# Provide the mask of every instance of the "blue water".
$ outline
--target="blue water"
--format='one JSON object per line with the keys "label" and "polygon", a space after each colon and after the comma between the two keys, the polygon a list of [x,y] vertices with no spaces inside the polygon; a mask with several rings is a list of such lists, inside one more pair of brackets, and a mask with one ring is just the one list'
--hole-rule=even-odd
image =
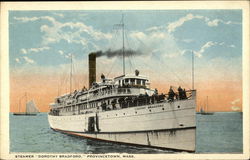
{"label": "blue water", "polygon": [[[131,146],[95,141],[67,135],[51,130],[47,120],[47,114],[43,113],[36,116],[14,116],[10,113],[10,152],[37,152],[70,153],[136,153],[140,154],[153,153],[174,153],[173,151]],[[242,132],[242,113],[232,113],[220,112],[213,115],[203,115],[197,114],[196,149],[196,153],[242,153],[243,149]]]}

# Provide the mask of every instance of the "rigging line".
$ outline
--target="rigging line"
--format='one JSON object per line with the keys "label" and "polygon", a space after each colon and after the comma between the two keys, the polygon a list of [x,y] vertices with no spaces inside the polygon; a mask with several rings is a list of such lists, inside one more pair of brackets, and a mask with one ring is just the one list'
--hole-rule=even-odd
{"label": "rigging line", "polygon": [[[134,70],[137,68],[134,66],[136,66],[134,61],[133,60],[135,59],[135,55],[131,54],[130,56],[129,54],[129,59],[130,67]],[[129,48],[131,48],[129,42],[127,35],[126,33],[126,38]]]}
{"label": "rigging line", "polygon": [[[118,58],[116,58],[111,67],[109,71],[108,73],[107,71],[107,77],[108,77],[112,70],[114,66],[117,59]],[[114,38],[116,41],[118,33],[118,29],[115,29],[113,26],[113,31],[115,32],[114,34]],[[111,42],[113,45],[111,46],[115,46],[112,40]],[[121,23],[121,22],[120,21],[120,23]],[[115,25],[114,24],[114,26],[115,26]]]}
{"label": "rigging line", "polygon": [[130,71],[131,73],[133,68],[134,70],[134,68],[131,62],[132,56],[133,55],[129,56],[128,57],[128,61],[130,65]]}
{"label": "rigging line", "polygon": [[[150,65],[150,63],[147,64],[143,62],[145,61],[141,61],[139,62],[143,63],[143,67],[145,67],[149,69],[151,71],[155,72],[155,69],[154,71]],[[168,79],[168,78],[165,79],[169,82],[170,82]],[[165,75],[166,75],[166,73],[162,73]],[[162,66],[161,65],[161,67],[162,67]]]}
{"label": "rigging line", "polygon": [[75,88],[76,89],[80,88],[79,87],[79,81],[77,77],[79,75],[76,75],[77,71],[76,73],[77,69],[77,65],[78,64],[74,63],[73,62],[75,62],[74,56],[75,58],[74,54],[73,57],[72,57],[74,61],[73,60],[72,63],[73,67],[72,77],[73,79],[72,84],[75,84],[73,85]]}
{"label": "rigging line", "polygon": [[135,68],[134,66],[136,65],[134,65],[132,59],[133,61],[133,56],[135,55],[132,54],[127,56],[129,58],[127,58],[130,65],[130,73],[132,69],[136,69]]}
{"label": "rigging line", "polygon": [[128,30],[127,26],[126,28],[125,26],[125,36],[129,49],[130,47],[130,45],[128,40],[128,36],[126,30]]}
{"label": "rigging line", "polygon": [[111,45],[114,46],[115,46],[114,42],[118,42],[117,41],[118,30],[114,28],[115,25],[113,25],[113,29],[112,31],[114,34],[114,41],[111,40]]}
{"label": "rigging line", "polygon": [[[134,64],[136,63],[132,61],[133,60],[134,57],[135,59],[135,55],[131,55],[131,61],[132,62],[131,65],[133,62],[133,66],[137,66]],[[138,41],[146,48],[148,48],[141,40],[137,38]],[[149,64],[146,64],[142,61],[141,61],[144,65],[145,66],[149,68],[149,69],[153,71],[148,65]],[[128,38],[126,33],[126,37],[129,45],[129,43]]]}
{"label": "rigging line", "polygon": [[177,73],[174,72],[168,65],[163,63],[161,59],[157,56],[154,54],[154,57],[155,55],[158,59],[159,58],[159,60],[162,65],[160,65],[160,66],[163,70],[162,64],[163,66],[164,65],[167,66],[172,73],[176,76],[179,81],[183,83],[186,87],[190,89],[189,85],[186,85],[188,84],[184,82],[177,74]]}
{"label": "rigging line", "polygon": [[76,64],[73,62],[75,62],[74,57],[75,57],[72,53],[72,91],[74,87],[74,91],[77,87],[77,82],[78,84],[77,79],[77,78],[75,74],[76,72]]}
{"label": "rigging line", "polygon": [[122,47],[123,55],[123,73],[125,76],[125,54],[124,49],[125,51],[124,38],[124,16],[122,13],[122,31],[123,45],[123,49]]}
{"label": "rigging line", "polygon": [[72,90],[72,60],[71,56],[73,55],[70,55],[70,65],[69,63],[70,67],[69,66],[70,70],[69,79],[69,85],[68,88],[69,86],[69,91],[71,94]]}
{"label": "rigging line", "polygon": [[75,73],[75,68],[73,60],[73,53],[72,55],[72,92],[74,89],[73,88],[77,87],[76,86],[76,81],[74,73]]}
{"label": "rigging line", "polygon": [[[179,77],[168,65],[164,64],[165,65],[169,68],[172,73],[178,78],[176,79],[180,79],[178,80],[183,83],[185,85],[190,89],[189,85],[188,85],[180,78]],[[141,42],[142,45],[145,46],[146,49],[147,47],[144,43],[144,42],[137,38],[138,41]],[[163,64],[163,63],[159,57],[157,56],[155,55],[157,54],[152,54],[157,57],[162,64]],[[159,66],[163,69],[164,69],[161,65]]]}
{"label": "rigging line", "polygon": [[67,81],[66,78],[69,77],[65,75],[68,73],[65,73],[65,70],[61,77],[61,82],[62,80],[61,84],[63,92],[65,92],[65,89],[67,85],[65,85]]}
{"label": "rigging line", "polygon": [[64,70],[61,76],[61,84],[62,89],[60,90],[63,90],[64,93],[65,87],[62,87],[62,86],[66,86],[65,83],[66,85],[65,81],[66,83],[66,73],[65,72],[67,71]]}
{"label": "rigging line", "polygon": [[[130,73],[132,68],[133,70],[134,68],[131,62],[133,57],[132,58],[133,54],[132,54],[128,56],[128,58],[130,65]],[[125,32],[125,36],[128,47],[129,48],[131,48],[129,42],[127,32]],[[126,29],[127,29],[127,28],[126,27]]]}
{"label": "rigging line", "polygon": [[[186,83],[173,71],[169,66],[165,64],[167,68],[168,67],[170,70],[170,71],[174,74],[178,81],[188,88],[189,89],[190,89],[189,85],[186,84],[188,83]],[[161,61],[161,63],[162,63],[162,62]],[[162,66],[161,65],[161,67],[162,67]]]}
{"label": "rigging line", "polygon": [[128,57],[128,59],[130,66],[130,72],[132,72],[132,68],[131,57]]}
{"label": "rigging line", "polygon": [[[84,87],[85,85],[87,82],[86,83],[87,79],[88,78],[84,78],[84,73],[82,71],[82,77],[83,79],[82,80]],[[85,65],[84,61],[81,61],[83,67],[81,68],[84,68],[84,63]],[[85,59],[85,60],[87,63],[85,64],[88,64],[88,59]]]}
{"label": "rigging line", "polygon": [[107,77],[108,77],[116,63],[115,63],[117,59],[118,58],[116,58],[111,67],[109,73],[108,71]]}
{"label": "rigging line", "polygon": [[[184,84],[183,85],[187,87],[189,90],[190,88],[190,86],[180,78],[178,74],[176,73],[170,68],[171,72],[175,75],[180,82]],[[166,66],[169,68],[169,66],[167,64]]]}
{"label": "rigging line", "polygon": [[135,69],[137,68],[135,67],[136,65],[134,61],[135,57],[134,55],[131,55],[131,61],[130,61],[134,70]]}

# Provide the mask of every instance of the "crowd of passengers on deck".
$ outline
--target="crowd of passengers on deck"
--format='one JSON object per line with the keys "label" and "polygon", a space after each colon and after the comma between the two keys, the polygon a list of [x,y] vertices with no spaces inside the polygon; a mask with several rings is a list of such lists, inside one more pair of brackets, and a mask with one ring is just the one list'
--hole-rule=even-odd
{"label": "crowd of passengers on deck", "polygon": [[[111,105],[107,105],[106,101],[103,101],[100,106],[97,107],[97,109],[101,109],[103,111],[115,110],[121,108],[121,109],[124,108],[132,107],[145,105],[159,103],[163,102],[166,100],[169,102],[171,102],[175,100],[183,100],[188,99],[186,90],[181,88],[181,87],[178,88],[178,92],[174,92],[173,88],[171,86],[168,93],[169,94],[158,94],[158,90],[156,88],[153,95],[151,96],[148,95],[146,91],[145,94],[141,94],[138,96],[122,97],[118,99],[114,99],[111,101]],[[51,114],[55,115],[59,115],[59,110],[51,110]],[[119,104],[119,108],[118,106]]]}
{"label": "crowd of passengers on deck", "polygon": [[169,102],[171,102],[175,100],[181,100],[188,99],[185,89],[182,89],[180,86],[177,93],[173,91],[172,87],[171,86],[167,95],[163,94],[158,94],[158,92],[156,88],[155,91],[153,95],[151,96],[150,97],[147,93],[147,91],[144,95],[142,94],[138,96],[128,97],[122,97],[118,99],[119,100],[114,99],[111,101],[111,105],[107,105],[105,101],[102,102],[100,107],[101,107],[103,111],[113,110],[118,109],[117,104],[119,104],[120,108],[125,108],[139,106],[151,104],[160,103],[165,101],[166,100]]}

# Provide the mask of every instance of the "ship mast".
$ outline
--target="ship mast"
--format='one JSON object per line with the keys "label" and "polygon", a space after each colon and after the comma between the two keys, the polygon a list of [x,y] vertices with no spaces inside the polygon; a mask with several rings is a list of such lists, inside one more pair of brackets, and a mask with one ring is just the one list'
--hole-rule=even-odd
{"label": "ship mast", "polygon": [[123,44],[121,45],[123,45],[122,49],[123,57],[123,75],[125,75],[125,53],[124,40],[124,16],[122,13],[122,25],[121,23],[122,27],[122,32]]}

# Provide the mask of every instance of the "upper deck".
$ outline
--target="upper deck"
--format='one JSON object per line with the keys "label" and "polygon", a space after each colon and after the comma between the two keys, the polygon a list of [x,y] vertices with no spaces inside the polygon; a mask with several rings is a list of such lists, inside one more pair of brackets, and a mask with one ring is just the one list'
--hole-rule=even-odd
{"label": "upper deck", "polygon": [[142,94],[146,94],[150,96],[153,95],[154,91],[150,89],[150,85],[149,81],[146,76],[132,75],[124,75],[117,77],[112,80],[113,79],[106,79],[102,74],[101,81],[99,82],[95,82],[89,90],[85,89],[85,88],[79,91],[76,91],[72,93],[63,95],[58,97],[55,99],[55,103],[49,104],[53,108],[60,108],[68,106],[75,105],[83,103],[87,103],[104,100],[106,99],[120,97],[125,97],[138,96]]}

